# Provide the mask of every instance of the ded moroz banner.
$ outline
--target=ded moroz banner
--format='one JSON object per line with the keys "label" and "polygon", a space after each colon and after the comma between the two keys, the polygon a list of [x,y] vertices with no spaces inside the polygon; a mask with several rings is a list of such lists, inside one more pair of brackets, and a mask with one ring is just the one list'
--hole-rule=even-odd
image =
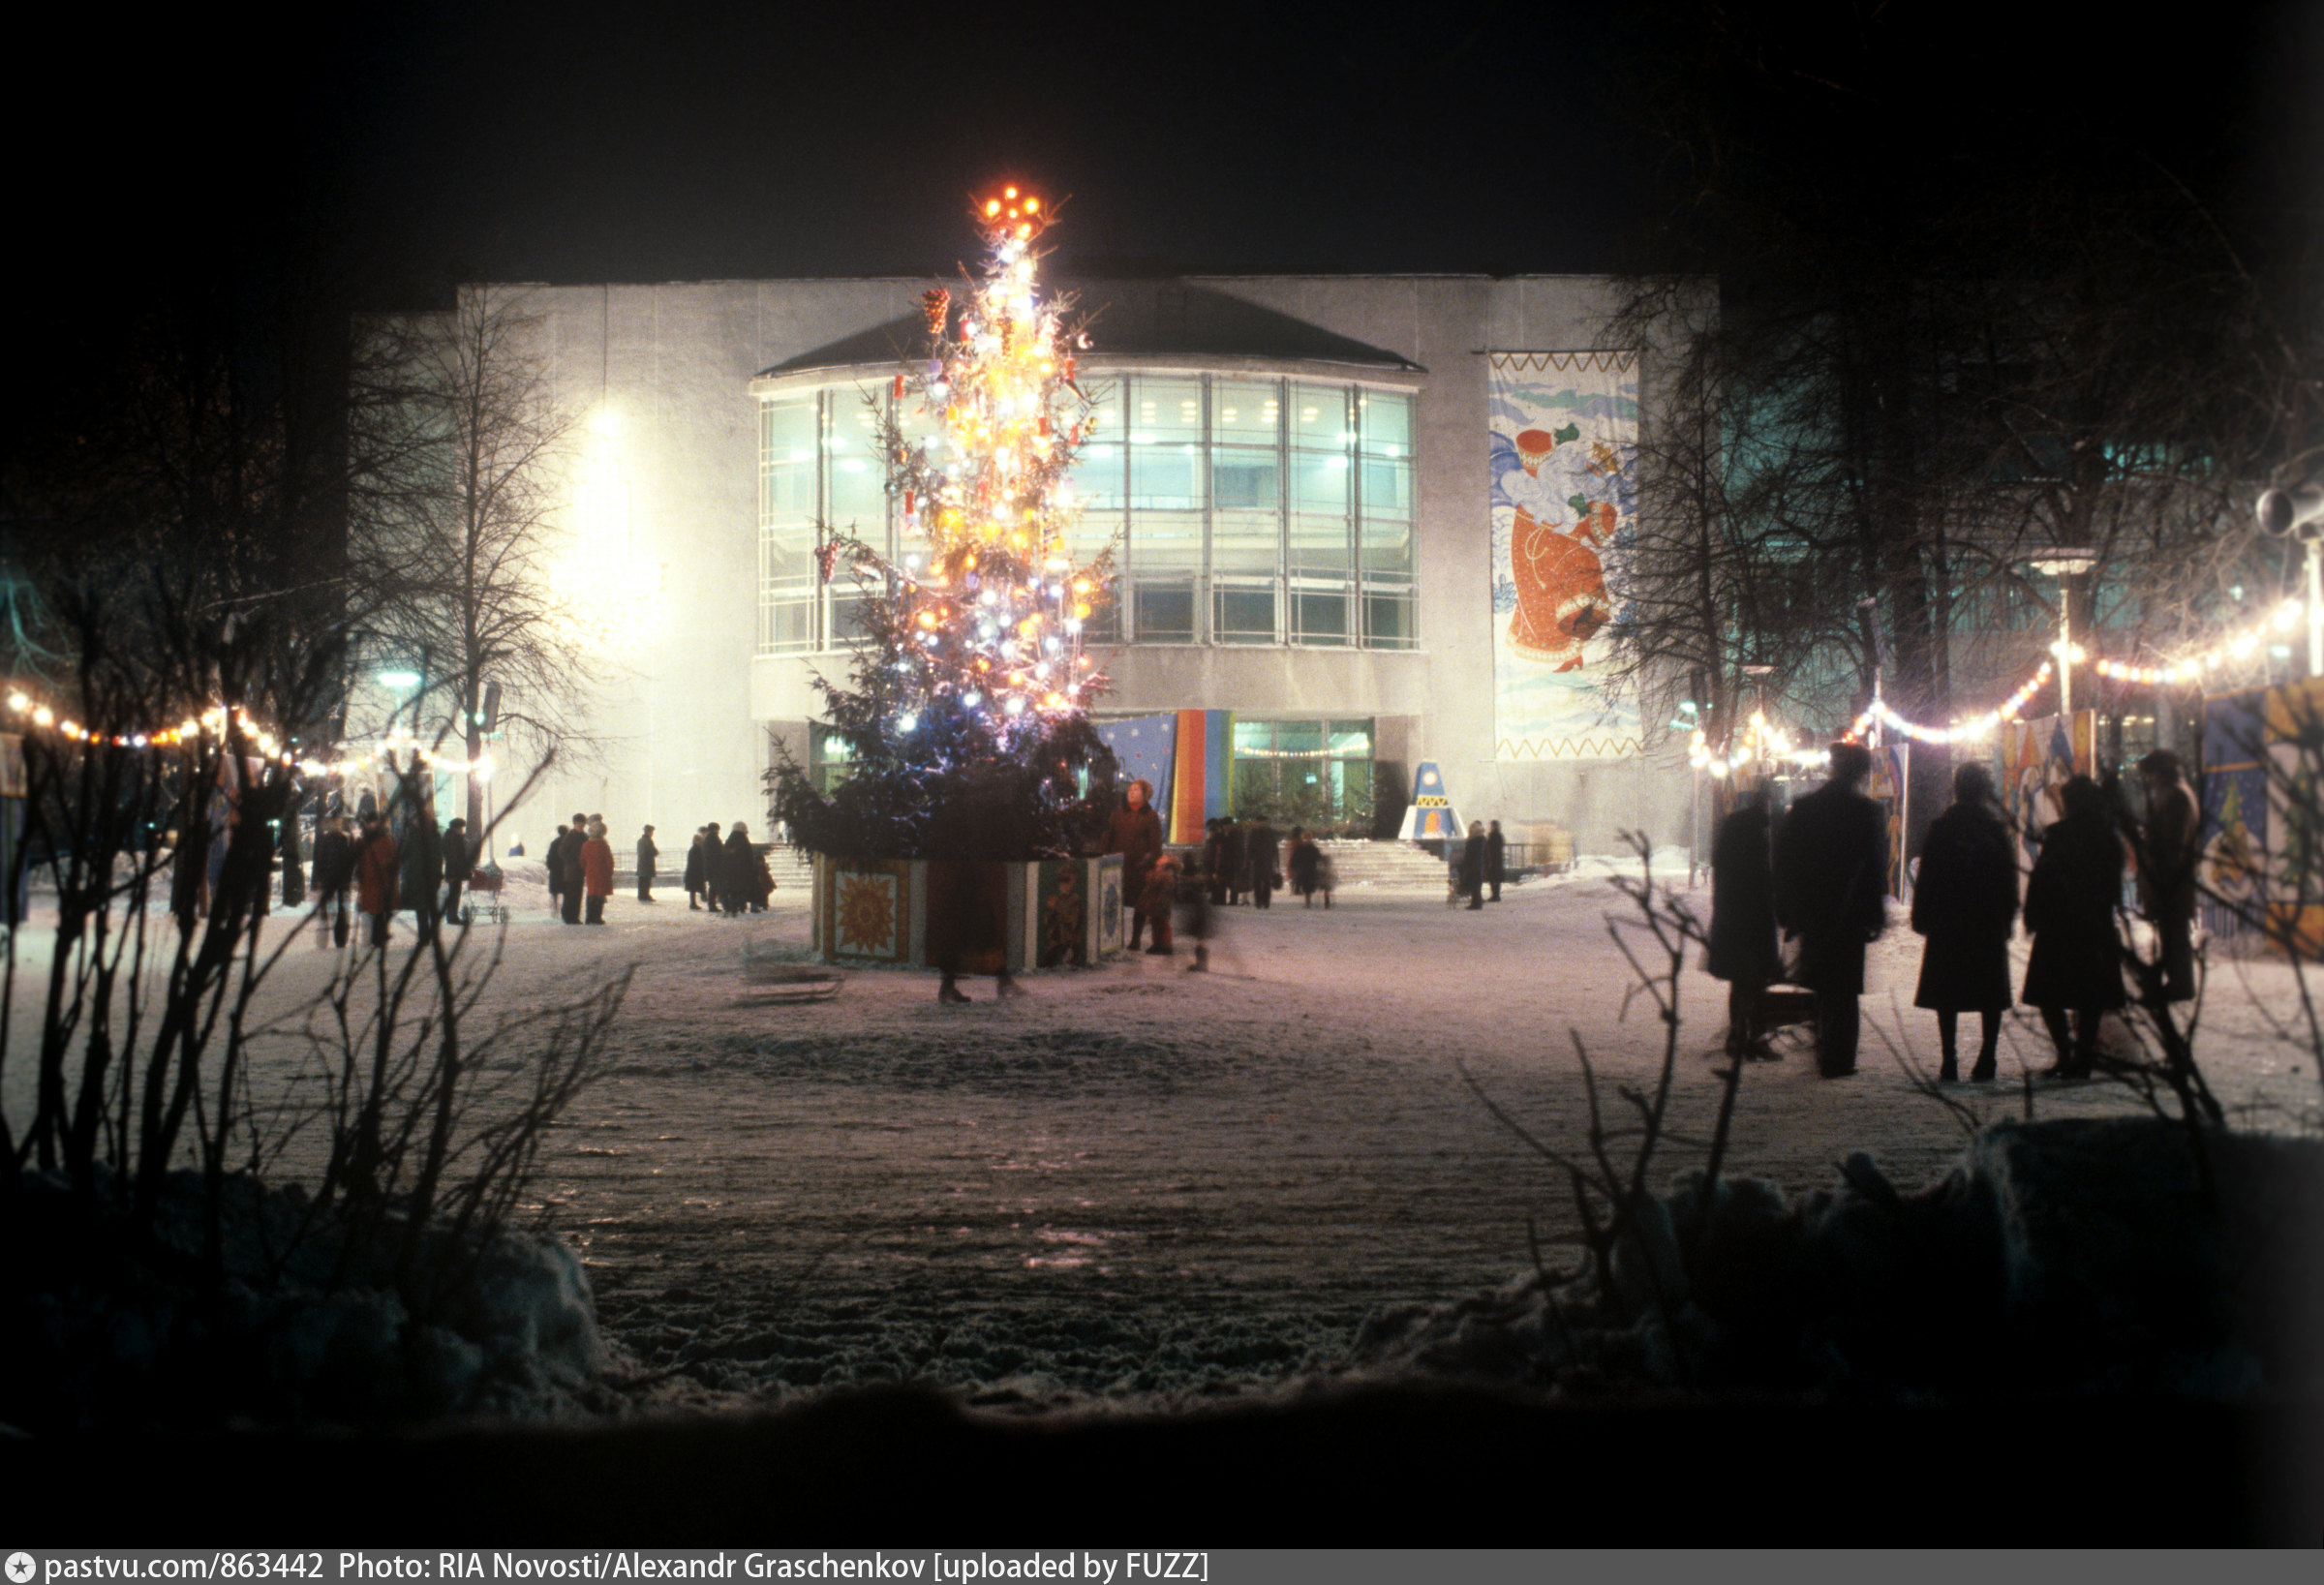
{"label": "ded moroz banner", "polygon": [[1640,751],[1642,732],[1636,700],[1619,696],[1614,685],[1613,626],[1620,613],[1628,550],[1636,530],[1637,354],[1632,351],[1492,352],[1488,412],[1496,759],[1503,761],[1625,757]]}

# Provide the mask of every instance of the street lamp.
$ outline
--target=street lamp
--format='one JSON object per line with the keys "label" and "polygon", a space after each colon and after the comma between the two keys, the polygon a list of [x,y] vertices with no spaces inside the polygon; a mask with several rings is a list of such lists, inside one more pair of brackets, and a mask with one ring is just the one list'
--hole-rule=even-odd
{"label": "street lamp", "polygon": [[2073,654],[2070,622],[2070,590],[2065,580],[2087,573],[2097,564],[2095,552],[2080,548],[2051,550],[2032,563],[2034,570],[2060,580],[2059,618],[2059,639],[2052,649],[2056,658],[2060,691],[2059,715],[2065,716],[2071,713],[2070,669]]}
{"label": "street lamp", "polygon": [[2324,484],[2309,482],[2292,490],[2271,489],[2259,496],[2255,511],[2259,528],[2274,537],[2300,537],[2306,552],[2306,589],[2308,630],[2308,665],[2309,678],[2324,676]]}

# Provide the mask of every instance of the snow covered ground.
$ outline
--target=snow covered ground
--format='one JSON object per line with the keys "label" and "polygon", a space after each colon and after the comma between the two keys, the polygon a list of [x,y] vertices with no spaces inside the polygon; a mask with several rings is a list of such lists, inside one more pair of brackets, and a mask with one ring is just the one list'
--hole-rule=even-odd
{"label": "snow covered ground", "polygon": [[[1604,925],[1624,908],[1596,864],[1575,876],[1514,888],[1482,912],[1445,908],[1440,890],[1343,890],[1334,909],[1227,910],[1213,975],[1186,974],[1186,955],[1028,976],[1024,998],[941,1006],[925,972],[856,970],[827,1004],[749,1005],[740,968],[745,947],[807,959],[806,897],[786,887],[768,915],[734,922],[690,912],[677,891],[652,908],[617,896],[601,930],[554,923],[533,871],[512,875],[506,963],[491,1000],[504,1008],[550,1007],[624,962],[638,965],[610,1078],[581,1099],[548,1151],[544,1186],[583,1255],[613,1340],[645,1366],[726,1394],[910,1376],[949,1381],[995,1402],[1080,1393],[1198,1395],[1330,1363],[1377,1306],[1452,1298],[1527,1269],[1527,1219],[1551,1240],[1572,1226],[1565,1190],[1463,1085],[1456,1062],[1544,1140],[1578,1143],[1587,1113],[1571,1030],[1613,1081],[1650,1079],[1662,1045],[1649,1012],[1620,1016],[1629,973]],[[1900,927],[1875,949],[1860,1075],[1824,1082],[1802,1052],[1750,1068],[1740,1097],[1728,1167],[1796,1191],[1829,1183],[1847,1151],[1866,1148],[1899,1184],[1938,1176],[1962,1149],[1962,1125],[1916,1090],[1874,1030],[1880,1026],[1935,1067],[1934,1017],[1910,1008],[1919,942]],[[2297,1010],[2288,971],[2253,963],[2218,969],[2199,1051],[2223,1100],[2257,1127],[2314,1126],[2318,1092],[2309,1054],[2270,1035],[2269,1016]],[[1689,971],[1675,1126],[1699,1138],[1711,1119],[1725,987]],[[2023,1113],[2022,1070],[2050,1060],[2034,1025],[2012,1021],[1999,1084],[1953,1091],[1995,1116]],[[2108,1085],[2036,1088],[2043,1117],[2127,1112],[2137,1103]],[[300,943],[269,991],[285,1004],[320,985],[331,954]],[[12,1119],[30,1114],[28,1046],[17,1043],[4,1081]],[[1674,1148],[1655,1181],[1699,1157]],[[22,943],[34,968],[46,950],[37,929]]]}

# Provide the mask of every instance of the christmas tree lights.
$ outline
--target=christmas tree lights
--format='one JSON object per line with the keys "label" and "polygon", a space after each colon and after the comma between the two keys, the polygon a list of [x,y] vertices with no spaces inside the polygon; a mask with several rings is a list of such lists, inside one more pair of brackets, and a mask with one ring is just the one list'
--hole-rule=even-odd
{"label": "christmas tree lights", "polygon": [[972,770],[988,806],[996,780],[1011,780],[1028,833],[999,845],[1058,853],[1073,845],[1072,825],[1088,813],[1071,774],[1087,764],[1111,765],[1086,716],[1107,683],[1083,646],[1086,626],[1111,582],[1107,556],[1078,564],[1070,544],[1079,510],[1068,476],[1095,420],[1077,377],[1086,339],[1064,322],[1066,304],[1043,299],[1038,289],[1039,240],[1051,218],[1039,195],[1011,184],[975,206],[986,259],[959,294],[940,287],[922,295],[930,349],[892,377],[879,431],[906,550],[894,562],[854,538],[827,536],[818,555],[826,583],[845,562],[864,589],[854,677],[847,686],[817,679],[832,728],[847,743],[848,780],[826,799],[792,763],[770,772],[775,813],[808,848],[869,857],[941,856],[963,840],[946,820]]}
{"label": "christmas tree lights", "polygon": [[[893,721],[900,732],[954,710],[982,713],[982,725],[1005,743],[1048,717],[1079,714],[1100,683],[1081,637],[1105,581],[1103,566],[1077,566],[1068,544],[1079,512],[1067,476],[1091,425],[1090,404],[1077,382],[1077,351],[1086,339],[1065,330],[1059,306],[1037,295],[1038,239],[1049,220],[1039,197],[1011,184],[978,206],[988,256],[983,271],[957,305],[943,288],[921,299],[933,341],[927,360],[896,375],[883,437],[904,533],[928,545],[897,568],[866,557],[902,595],[914,640],[903,652]],[[915,443],[905,437],[905,415],[916,409],[937,431]]]}

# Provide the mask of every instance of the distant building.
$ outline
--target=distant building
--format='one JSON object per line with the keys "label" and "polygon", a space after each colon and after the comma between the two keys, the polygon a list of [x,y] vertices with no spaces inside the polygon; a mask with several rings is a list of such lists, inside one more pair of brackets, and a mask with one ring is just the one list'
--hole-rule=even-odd
{"label": "distant building", "polygon": [[[1234,808],[1347,832],[1395,833],[1420,761],[1434,761],[1464,814],[1567,824],[1586,852],[1613,850],[1624,828],[1685,843],[1688,801],[1685,745],[1605,686],[1623,543],[1636,531],[1631,442],[1652,417],[1651,356],[1604,343],[1614,283],[1596,277],[1247,277],[1055,281],[1090,319],[1080,375],[1100,417],[1077,473],[1086,548],[1115,542],[1119,585],[1087,635],[1116,686],[1101,715],[1231,711]],[[560,582],[603,592],[602,763],[574,763],[547,781],[510,830],[529,838],[574,807],[681,832],[711,817],[763,827],[771,732],[828,774],[844,774],[815,723],[814,673],[845,676],[854,585],[817,576],[818,522],[905,554],[872,430],[899,366],[924,348],[920,279],[513,288],[537,325],[559,397],[590,415],[575,487],[577,534]]]}

